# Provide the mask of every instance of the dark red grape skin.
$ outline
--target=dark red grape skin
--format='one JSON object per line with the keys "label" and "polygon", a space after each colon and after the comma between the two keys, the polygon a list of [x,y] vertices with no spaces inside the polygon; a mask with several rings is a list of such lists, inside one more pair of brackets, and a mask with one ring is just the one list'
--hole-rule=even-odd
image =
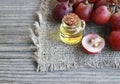
{"label": "dark red grape skin", "polygon": [[98,25],[102,25],[106,24],[109,20],[111,15],[111,13],[107,8],[106,6],[102,6],[98,7],[95,11],[93,11],[92,19],[94,23]]}
{"label": "dark red grape skin", "polygon": [[56,0],[59,2],[67,2],[69,0]]}
{"label": "dark red grape skin", "polygon": [[74,3],[74,0],[69,0],[69,3]]}
{"label": "dark red grape skin", "polygon": [[120,31],[112,31],[108,37],[108,41],[110,46],[113,50],[120,51]]}
{"label": "dark red grape skin", "polygon": [[89,22],[91,17],[92,12],[92,8],[93,9],[91,5],[87,5],[83,3],[80,3],[76,9],[75,8],[75,12],[79,17],[79,18],[87,22]]}
{"label": "dark red grape skin", "polygon": [[107,5],[108,1],[106,0],[97,0],[94,4],[94,9],[98,8],[98,7],[103,5]]}
{"label": "dark red grape skin", "polygon": [[59,2],[53,10],[53,18],[58,21],[61,21],[64,15],[71,12],[71,10],[67,3],[68,2],[61,2],[60,4]]}
{"label": "dark red grape skin", "polygon": [[120,30],[120,11],[115,13],[111,16],[110,20],[110,24],[111,30]]}
{"label": "dark red grape skin", "polygon": [[117,0],[109,0],[109,2],[113,3],[117,3]]}
{"label": "dark red grape skin", "polygon": [[[68,0],[56,0],[59,2],[67,2]],[[69,0],[69,4],[70,3],[74,3],[74,0]]]}
{"label": "dark red grape skin", "polygon": [[98,0],[88,0],[89,3],[94,3]]}
{"label": "dark red grape skin", "polygon": [[77,0],[73,5],[73,11],[75,11],[75,10],[78,6],[79,4],[84,2],[86,0]]}

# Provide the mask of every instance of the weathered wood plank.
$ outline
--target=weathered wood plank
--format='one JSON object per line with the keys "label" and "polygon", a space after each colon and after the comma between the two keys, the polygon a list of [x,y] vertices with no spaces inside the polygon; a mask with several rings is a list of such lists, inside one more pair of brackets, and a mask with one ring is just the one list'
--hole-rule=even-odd
{"label": "weathered wood plank", "polygon": [[[87,83],[90,84],[96,84],[103,83],[107,84],[108,83],[115,84],[120,82],[119,77],[120,79],[120,76],[116,73],[119,73],[119,71],[115,70],[111,70],[107,69],[108,70],[102,69],[81,69],[72,71],[67,71],[61,72],[63,71],[57,72],[43,72],[39,73],[28,71],[27,73],[23,72],[22,74],[21,70],[19,73],[19,71],[11,73],[7,74],[9,73],[5,73],[10,71],[7,71],[0,73],[2,74],[2,78],[0,78],[1,81],[2,79],[2,81],[7,79],[9,81],[20,82],[24,82],[24,83],[28,81],[31,82],[43,82],[44,84],[44,82],[48,83],[46,82],[50,83],[48,82],[55,83],[59,83],[57,82],[62,83],[71,83],[75,84],[76,83],[81,84],[79,83],[84,84],[82,83],[87,84]],[[101,73],[105,73],[103,74],[101,76]],[[114,71],[116,72],[115,74]],[[30,80],[33,79],[35,80]]]}
{"label": "weathered wood plank", "polygon": [[[36,0],[38,2],[38,4],[34,4],[34,2],[31,3],[31,1],[27,4],[26,5],[23,4],[22,6],[16,4],[12,4],[12,5],[9,3],[9,5],[6,5],[6,2],[3,3],[2,4],[0,3],[0,5],[1,7],[38,7],[40,5],[40,2]],[[23,1],[22,3],[24,3]],[[10,0],[9,0],[10,1]],[[17,1],[17,0],[16,1]],[[34,0],[35,1],[35,0]],[[32,3],[33,3],[33,4]],[[6,6],[5,5],[6,5]]]}
{"label": "weathered wood plank", "polygon": [[[112,83],[114,82],[110,83],[100,82],[102,83],[96,82],[87,82],[81,81],[79,82],[80,81],[76,82],[78,81],[71,82],[73,81],[69,82],[53,82],[55,81],[51,82],[45,82],[47,81],[41,82],[37,82],[33,81],[35,82],[31,81],[32,82],[27,81],[25,82],[21,82],[20,83],[24,84],[102,84],[100,83],[105,84],[118,84],[118,82],[114,83],[116,82]],[[19,83],[19,82],[18,82],[6,81],[9,83],[4,83],[4,82],[3,80],[2,84],[19,84]]]}
{"label": "weathered wood plank", "polygon": [[4,5],[9,6],[17,6],[15,5],[20,6],[28,6],[35,5],[33,6],[37,5],[35,6],[39,5],[40,1],[38,0],[0,0],[0,2],[3,2],[1,3],[0,4],[0,6],[6,6]]}
{"label": "weathered wood plank", "polygon": [[36,11],[31,10],[27,11],[18,11],[20,10],[13,11],[9,10],[11,11],[6,11],[2,10],[0,13],[3,14],[25,14],[32,13],[32,14]]}
{"label": "weathered wood plank", "polygon": [[22,43],[20,44],[29,43],[27,44],[32,43],[32,41],[29,35],[25,36],[27,35],[21,35],[17,34],[19,35],[0,35],[0,43],[3,44],[8,43],[6,44],[10,43],[8,44],[14,43],[18,43],[16,44]]}
{"label": "weathered wood plank", "polygon": [[0,28],[0,36],[1,34],[4,35],[26,35],[26,36],[30,35],[30,33],[28,27],[22,27],[24,28],[20,27],[12,27],[10,28]]}
{"label": "weathered wood plank", "polygon": [[33,54],[33,52],[8,52],[4,51],[6,52],[0,52],[0,59],[23,59],[32,58]]}
{"label": "weathered wood plank", "polygon": [[[30,81],[24,82],[18,82],[8,81],[4,81],[4,80],[0,82],[3,84],[20,84],[18,83],[25,84],[81,84],[78,82],[79,83],[73,82],[75,83],[65,82],[38,82],[32,81],[28,82]],[[89,84],[91,83],[87,83],[85,84]],[[93,84],[93,83],[92,82],[92,84]],[[102,82],[102,84],[103,84],[103,83]]]}
{"label": "weathered wood plank", "polygon": [[3,7],[4,6],[0,7],[0,10],[3,11],[4,10],[5,11],[9,10],[13,11],[14,9],[14,11],[18,10],[21,11],[25,11],[26,10],[27,11],[32,10],[36,10],[37,7],[35,6],[5,6]]}
{"label": "weathered wood plank", "polygon": [[28,7],[33,8],[38,8],[38,5],[40,4],[34,5],[33,4],[29,5],[31,4],[27,5],[27,4],[22,6],[18,5],[6,5],[6,7],[4,3],[3,5],[1,4],[0,3],[0,7],[7,8],[12,8],[16,7],[19,8],[17,7],[22,8],[30,8]]}
{"label": "weathered wood plank", "polygon": [[[33,21],[33,19],[38,18],[35,16],[37,15],[27,15],[26,13],[26,16],[24,16],[21,14],[17,15],[19,14],[12,16],[6,16],[3,14],[0,14],[5,16],[0,17],[0,21],[5,20],[3,21],[8,21],[6,20],[10,21],[11,19],[11,21],[18,20],[20,21],[24,20],[29,21]],[[34,17],[35,18],[33,18],[33,17]],[[21,20],[19,20],[19,19],[20,19]]]}
{"label": "weathered wood plank", "polygon": [[36,49],[34,45],[32,44],[33,45],[29,44],[0,44],[0,51],[5,51],[9,52],[7,51],[12,52],[16,52],[14,51],[19,52],[24,51],[22,52],[28,51],[26,52],[30,51],[34,51]]}
{"label": "weathered wood plank", "polygon": [[[48,72],[41,72],[27,71],[29,72],[22,71],[16,72],[18,71],[0,71],[0,73],[9,74],[17,74],[24,75],[22,74],[31,75],[38,75],[42,77],[43,75],[43,77],[47,77],[49,75],[53,76],[51,77],[55,76],[59,77],[59,75],[63,76],[64,77],[69,77],[67,76],[71,77],[71,76],[75,77],[76,76],[77,77],[83,75],[88,76],[86,75],[97,76],[95,75],[100,76],[102,72],[103,73],[104,73],[105,76],[107,73],[108,76],[112,76],[111,75],[115,77],[116,75],[116,77],[119,76],[120,76],[119,70],[120,71],[119,69],[108,69],[110,68],[102,69],[97,69],[85,68],[81,68],[79,69],[66,71],[62,71]],[[28,64],[25,64],[30,66],[30,63],[29,65],[30,61],[28,61],[29,60],[31,59],[27,59],[27,60],[27,62]],[[15,64],[15,60],[13,63]]]}
{"label": "weathered wood plank", "polygon": [[14,59],[10,58],[12,59],[0,59],[0,62],[6,63],[7,62],[12,62],[16,63],[23,62],[32,62],[32,59]]}
{"label": "weathered wood plank", "polygon": [[[13,19],[15,20],[8,19],[4,20],[6,19],[2,20],[0,20],[0,25],[3,24],[7,24],[11,23],[9,24],[18,23],[29,23],[27,24],[34,22],[33,20],[29,20],[25,19],[23,20],[15,19],[17,20]],[[33,19],[32,17],[31,19]]]}
{"label": "weathered wood plank", "polygon": [[0,26],[9,26],[7,27],[12,26],[25,26],[23,25],[27,26],[31,25],[33,22],[31,24],[29,23],[6,23],[8,24],[4,23],[0,24]]}
{"label": "weathered wood plank", "polygon": [[33,19],[33,17],[25,16],[22,17],[22,16],[18,17],[0,17],[1,20],[14,20],[18,19],[25,20],[29,20]]}
{"label": "weathered wood plank", "polygon": [[[30,57],[30,59],[0,59],[0,71],[13,71],[17,72],[22,71],[26,72],[29,71],[35,71],[35,64],[34,66],[33,61]],[[2,74],[1,72],[0,74]]]}
{"label": "weathered wood plank", "polygon": [[[15,74],[17,75],[13,74],[8,75],[6,74],[1,74],[1,76],[8,77],[8,81],[10,79],[16,81],[18,81],[18,80],[18,79],[22,79],[23,80],[19,80],[20,81],[25,81],[27,78],[27,82],[29,80],[30,81],[30,79],[33,79],[35,78],[35,81],[47,81],[52,82],[50,81],[63,82],[61,81],[65,82],[66,81],[70,82],[73,81],[71,82],[76,81],[92,81],[90,82],[94,81],[99,82],[99,81],[103,82],[107,82],[108,79],[112,79],[114,80],[109,80],[109,82],[110,82],[114,81],[115,83],[115,81],[120,82],[120,80],[118,80],[120,77],[115,76],[117,77],[112,76],[114,77],[110,76],[90,76],[86,75],[87,76],[83,75],[76,77],[78,76],[73,77],[75,76],[72,77],[72,76],[67,77],[69,76],[65,76],[65,77],[60,75],[56,76],[52,76],[52,74],[50,77],[46,76],[48,77],[36,75],[19,75]],[[15,78],[16,78],[16,80],[12,79]],[[4,78],[0,79],[3,80],[3,79]],[[104,77],[104,79],[102,78]],[[87,79],[89,80],[86,80]],[[32,81],[34,80],[31,80]]]}

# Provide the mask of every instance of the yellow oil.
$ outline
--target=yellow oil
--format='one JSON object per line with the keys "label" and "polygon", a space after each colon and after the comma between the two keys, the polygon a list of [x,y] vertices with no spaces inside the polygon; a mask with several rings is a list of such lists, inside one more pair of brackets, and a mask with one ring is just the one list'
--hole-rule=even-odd
{"label": "yellow oil", "polygon": [[62,41],[63,42],[66,44],[70,45],[74,45],[80,42],[82,38],[82,31],[75,31],[77,30],[73,31],[70,31],[66,30],[61,24],[60,29],[60,35],[59,33],[60,37],[60,38]]}

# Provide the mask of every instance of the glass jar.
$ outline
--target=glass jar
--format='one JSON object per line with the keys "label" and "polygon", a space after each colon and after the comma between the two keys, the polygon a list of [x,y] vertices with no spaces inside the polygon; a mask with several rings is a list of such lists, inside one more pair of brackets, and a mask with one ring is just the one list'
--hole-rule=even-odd
{"label": "glass jar", "polygon": [[67,25],[62,19],[62,22],[60,26],[60,34],[59,34],[61,41],[65,43],[66,44],[70,45],[74,45],[80,42],[82,38],[82,34],[84,29],[85,29],[86,24],[84,20],[81,20],[78,22],[79,23],[73,26],[71,26]]}

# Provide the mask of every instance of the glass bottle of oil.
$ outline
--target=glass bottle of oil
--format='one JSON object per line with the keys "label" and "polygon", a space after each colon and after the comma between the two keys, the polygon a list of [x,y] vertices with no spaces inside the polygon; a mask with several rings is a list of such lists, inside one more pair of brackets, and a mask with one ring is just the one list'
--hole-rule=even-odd
{"label": "glass bottle of oil", "polygon": [[65,43],[66,44],[70,45],[74,45],[80,42],[82,38],[82,34],[85,27],[85,22],[84,21],[79,19],[79,18],[76,14],[72,13],[68,13],[70,14],[65,15],[60,26],[60,34],[59,34],[61,41]]}

